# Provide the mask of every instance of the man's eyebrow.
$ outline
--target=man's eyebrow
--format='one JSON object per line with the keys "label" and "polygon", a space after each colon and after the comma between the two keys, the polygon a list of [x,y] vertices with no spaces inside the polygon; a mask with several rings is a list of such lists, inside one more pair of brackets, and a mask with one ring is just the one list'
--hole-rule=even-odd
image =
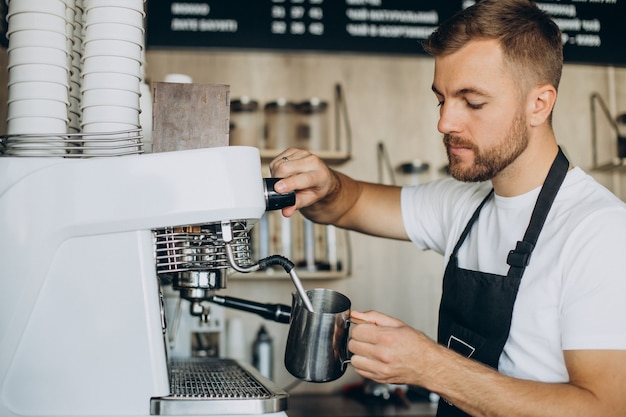
{"label": "man's eyebrow", "polygon": [[[468,95],[475,95],[488,98],[492,96],[485,91],[475,88],[463,88],[458,90],[453,93],[453,97],[458,97]],[[443,94],[432,84],[432,90],[436,95],[443,96]]]}

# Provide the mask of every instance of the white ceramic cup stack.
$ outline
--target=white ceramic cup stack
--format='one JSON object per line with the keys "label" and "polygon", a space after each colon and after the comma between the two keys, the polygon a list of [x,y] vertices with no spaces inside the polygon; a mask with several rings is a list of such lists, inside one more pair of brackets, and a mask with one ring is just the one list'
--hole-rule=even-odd
{"label": "white ceramic cup stack", "polygon": [[70,70],[69,107],[69,133],[80,133],[80,120],[81,114],[80,107],[81,95],[80,86],[82,51],[83,26],[82,17],[82,0],[64,0],[66,4],[67,18],[68,22],[67,27],[67,33],[69,44],[70,60],[69,66]]}
{"label": "white ceramic cup stack", "polygon": [[117,154],[130,151],[135,153],[137,149],[130,146],[133,142],[123,140],[128,134],[113,135],[114,142],[110,142],[111,135],[102,135],[99,142],[97,133],[107,133],[140,129],[140,85],[141,81],[144,44],[144,0],[83,0],[83,14],[84,27],[81,87],[82,133],[86,133],[83,154],[94,155]]}
{"label": "white ceramic cup stack", "polygon": [[60,155],[65,153],[65,144],[63,134],[67,133],[69,97],[68,39],[66,33],[66,5],[64,0],[7,0],[8,70],[9,74],[7,132],[11,137],[7,144],[6,153],[10,155]]}

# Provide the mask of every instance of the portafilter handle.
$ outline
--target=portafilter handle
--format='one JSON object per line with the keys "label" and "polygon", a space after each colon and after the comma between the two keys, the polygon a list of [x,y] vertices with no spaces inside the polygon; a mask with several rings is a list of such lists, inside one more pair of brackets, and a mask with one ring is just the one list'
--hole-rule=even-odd
{"label": "portafilter handle", "polygon": [[296,197],[295,191],[290,192],[282,194],[275,191],[274,185],[282,178],[264,178],[264,189],[266,205],[266,211],[276,210],[295,205]]}

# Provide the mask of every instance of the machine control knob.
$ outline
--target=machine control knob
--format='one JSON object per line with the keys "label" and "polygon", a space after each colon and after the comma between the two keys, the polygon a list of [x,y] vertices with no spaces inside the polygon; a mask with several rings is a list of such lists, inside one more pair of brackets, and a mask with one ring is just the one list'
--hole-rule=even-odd
{"label": "machine control knob", "polygon": [[265,193],[266,207],[266,211],[276,210],[295,205],[296,194],[293,191],[288,193],[282,194],[275,192],[274,186],[281,178],[264,178]]}

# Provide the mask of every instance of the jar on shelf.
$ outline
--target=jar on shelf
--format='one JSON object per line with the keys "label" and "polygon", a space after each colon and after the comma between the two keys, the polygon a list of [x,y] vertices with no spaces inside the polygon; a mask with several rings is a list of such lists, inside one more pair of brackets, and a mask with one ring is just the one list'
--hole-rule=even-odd
{"label": "jar on shelf", "polygon": [[262,122],[262,118],[259,111],[259,102],[245,96],[240,98],[231,100],[230,109],[230,138],[229,143],[233,146],[250,146],[259,147],[262,143],[262,135],[263,131]]}
{"label": "jar on shelf", "polygon": [[328,111],[328,103],[317,98],[313,98],[302,102],[297,105],[298,115],[296,133],[296,147],[307,149],[313,151],[326,151],[330,149]]}
{"label": "jar on shelf", "polygon": [[294,103],[283,98],[267,103],[264,108],[265,124],[265,149],[282,150],[295,145],[295,139],[296,135],[295,128],[295,118],[297,114],[297,107]]}

